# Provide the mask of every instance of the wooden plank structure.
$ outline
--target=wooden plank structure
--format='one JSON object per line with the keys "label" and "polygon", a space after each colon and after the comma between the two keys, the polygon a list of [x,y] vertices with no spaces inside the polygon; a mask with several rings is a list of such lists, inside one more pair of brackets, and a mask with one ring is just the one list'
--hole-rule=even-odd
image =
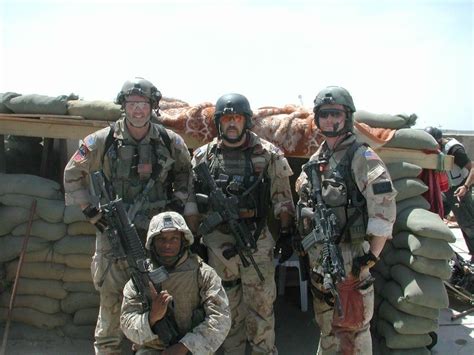
{"label": "wooden plank structure", "polygon": [[[86,120],[80,116],[45,115],[41,114],[0,114],[0,135],[7,135],[30,136],[57,139],[71,139],[78,140],[84,138],[89,134],[109,125],[108,121]],[[440,154],[429,154],[419,150],[395,148],[386,148],[382,147],[375,150],[385,162],[404,161],[412,163],[426,169],[445,170],[449,170],[453,168],[454,161],[453,157]],[[192,137],[182,136],[189,148],[195,149],[201,144]],[[0,168],[0,172],[5,171],[4,163],[5,159],[4,147],[0,143]],[[46,139],[43,154],[43,161],[47,159],[48,153],[52,146]]]}

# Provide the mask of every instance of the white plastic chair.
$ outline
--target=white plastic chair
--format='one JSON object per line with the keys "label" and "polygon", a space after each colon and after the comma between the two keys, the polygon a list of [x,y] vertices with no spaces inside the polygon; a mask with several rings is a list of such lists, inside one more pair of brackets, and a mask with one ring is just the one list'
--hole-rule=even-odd
{"label": "white plastic chair", "polygon": [[294,253],[288,260],[281,264],[278,261],[278,259],[275,259],[275,265],[280,266],[279,270],[278,283],[278,295],[284,295],[285,291],[286,277],[286,267],[294,267],[298,268],[299,276],[300,298],[300,305],[302,313],[308,311],[308,282],[302,280],[302,272],[299,261],[298,256]]}

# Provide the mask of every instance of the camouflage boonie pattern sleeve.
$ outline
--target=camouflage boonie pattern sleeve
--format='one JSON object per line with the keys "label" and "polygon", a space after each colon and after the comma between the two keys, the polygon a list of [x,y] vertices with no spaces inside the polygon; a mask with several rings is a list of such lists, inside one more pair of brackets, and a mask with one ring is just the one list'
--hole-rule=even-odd
{"label": "camouflage boonie pattern sleeve", "polygon": [[217,351],[226,338],[231,326],[230,308],[228,299],[219,277],[213,268],[203,263],[199,270],[198,278],[198,282],[200,289],[200,295],[206,316],[203,322],[194,328],[191,333],[189,332],[179,341],[189,349],[192,354],[211,354]]}
{"label": "camouflage boonie pattern sleeve", "polygon": [[191,157],[187,147],[182,137],[171,130],[167,129],[167,131],[171,141],[171,149],[173,157],[175,161],[173,168],[174,178],[173,184],[174,194],[185,206],[184,215],[194,215],[198,213],[197,208],[192,180],[192,174]]}
{"label": "camouflage boonie pattern sleeve", "polygon": [[102,157],[106,138],[111,128],[107,127],[91,134],[80,141],[78,150],[72,156],[65,168],[64,175],[65,205],[77,205],[90,203],[90,194],[88,188],[89,185],[88,178],[89,173],[100,169],[102,165]]}
{"label": "camouflage boonie pattern sleeve", "polygon": [[291,215],[295,215],[295,209],[290,185],[289,176],[293,175],[293,172],[286,158],[280,149],[267,141],[262,140],[262,145],[270,154],[270,159],[267,171],[271,182],[270,194],[275,216],[277,219],[281,213],[285,212]]}
{"label": "camouflage boonie pattern sleeve", "polygon": [[130,279],[124,287],[120,321],[120,326],[125,336],[133,342],[139,345],[143,345],[159,338],[151,329],[148,318],[150,312],[143,312],[143,308],[141,300],[138,296],[136,289],[135,289],[131,280]]}
{"label": "camouflage boonie pattern sleeve", "polygon": [[395,198],[397,193],[392,183],[391,178],[384,163],[376,153],[369,147],[362,146],[355,152],[352,163],[352,170],[358,187],[366,199],[367,203],[368,218],[367,235],[384,237],[392,239],[392,230],[396,217],[396,205]]}

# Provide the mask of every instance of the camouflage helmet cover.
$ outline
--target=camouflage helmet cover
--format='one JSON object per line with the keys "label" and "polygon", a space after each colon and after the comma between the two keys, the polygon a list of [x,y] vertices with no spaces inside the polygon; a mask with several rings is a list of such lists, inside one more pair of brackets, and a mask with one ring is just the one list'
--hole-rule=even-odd
{"label": "camouflage helmet cover", "polygon": [[194,239],[193,235],[186,223],[184,219],[179,213],[171,211],[167,211],[154,216],[150,221],[145,248],[146,247],[147,250],[151,250],[151,246],[154,237],[158,235],[164,231],[171,230],[177,230],[183,233],[183,235],[189,246],[193,243]]}
{"label": "camouflage helmet cover", "polygon": [[115,102],[123,106],[125,101],[125,97],[132,95],[140,95],[148,98],[151,102],[153,109],[157,109],[159,106],[159,102],[162,97],[161,92],[149,81],[141,77],[137,77],[126,81],[123,85],[121,90],[118,94]]}

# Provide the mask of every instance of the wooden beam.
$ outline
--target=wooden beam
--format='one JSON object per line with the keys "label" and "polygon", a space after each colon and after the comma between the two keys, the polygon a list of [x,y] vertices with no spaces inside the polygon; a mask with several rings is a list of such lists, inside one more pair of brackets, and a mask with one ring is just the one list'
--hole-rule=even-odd
{"label": "wooden beam", "polygon": [[0,134],[8,134],[22,136],[29,136],[51,138],[76,139],[81,139],[94,132],[109,125],[108,121],[83,120],[63,118],[67,116],[51,116],[43,115],[37,118],[31,118],[19,117],[16,115],[0,114]]}
{"label": "wooden beam", "polygon": [[2,134],[0,134],[0,173],[6,173],[6,159],[5,144],[4,139],[5,141],[5,136]]}

